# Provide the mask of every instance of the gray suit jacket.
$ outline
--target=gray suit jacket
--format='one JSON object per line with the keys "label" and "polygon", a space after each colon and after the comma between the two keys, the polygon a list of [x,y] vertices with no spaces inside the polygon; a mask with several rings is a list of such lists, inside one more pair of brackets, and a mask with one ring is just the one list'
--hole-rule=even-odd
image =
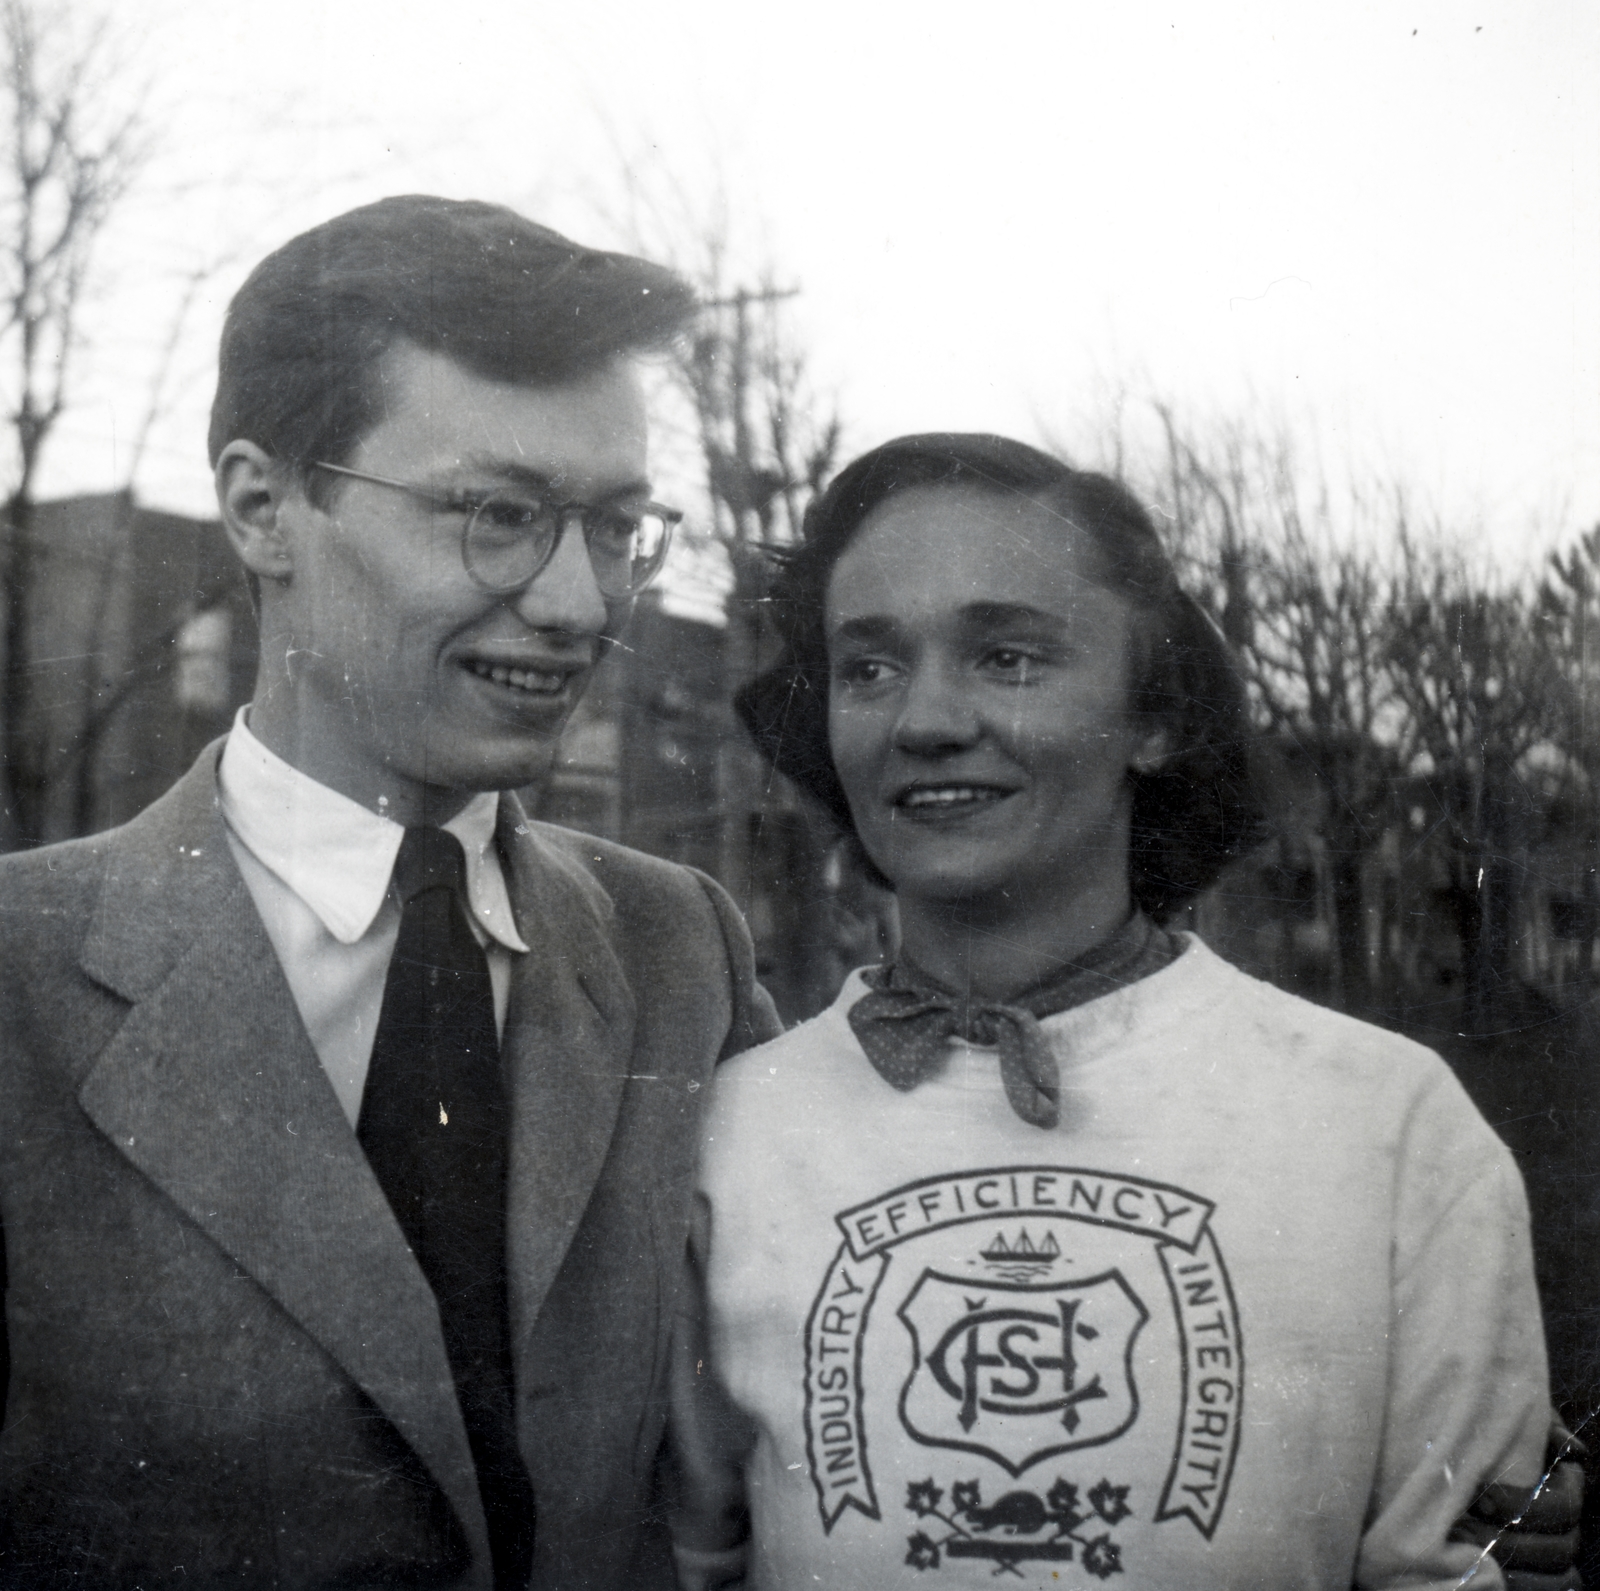
{"label": "gray suit jacket", "polygon": [[[4,1223],[10,1369],[0,1456],[0,1584],[10,1586],[489,1587],[485,1526],[433,1298],[322,1071],[227,843],[215,799],[215,745],[176,788],[122,830],[0,860],[0,1214]],[[718,1060],[776,1032],[776,1015],[754,980],[749,938],[725,894],[700,874],[525,818],[504,800],[500,838],[520,928],[533,951],[517,960],[502,1051],[512,1097],[508,1253],[520,1438],[539,1501],[535,1586],[627,1590],[653,1582],[652,1469],[661,1440],[669,1331],[677,1300],[701,1088]]]}

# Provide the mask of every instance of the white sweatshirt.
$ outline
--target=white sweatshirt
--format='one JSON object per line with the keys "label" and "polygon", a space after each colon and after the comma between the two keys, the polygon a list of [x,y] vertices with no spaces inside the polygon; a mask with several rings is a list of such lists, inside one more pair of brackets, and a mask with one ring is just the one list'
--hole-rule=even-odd
{"label": "white sweatshirt", "polygon": [[686,1565],[727,1562],[728,1479],[743,1486],[753,1522],[747,1585],[766,1590],[1119,1583],[1145,1591],[1238,1588],[1500,1585],[1498,1568],[1446,1534],[1486,1481],[1534,1482],[1549,1421],[1545,1361],[1521,1183],[1508,1153],[1431,1051],[1248,979],[1193,939],[1175,963],[1141,983],[1044,1021],[1063,1074],[1061,1126],[1047,1131],[1018,1120],[1005,1099],[995,1052],[952,1041],[947,1069],[909,1094],[895,1092],[868,1064],[845,1018],[865,987],[855,974],[827,1013],[720,1068],[703,1145],[708,1345],[696,1348],[680,1422],[688,1481],[680,1533]]}

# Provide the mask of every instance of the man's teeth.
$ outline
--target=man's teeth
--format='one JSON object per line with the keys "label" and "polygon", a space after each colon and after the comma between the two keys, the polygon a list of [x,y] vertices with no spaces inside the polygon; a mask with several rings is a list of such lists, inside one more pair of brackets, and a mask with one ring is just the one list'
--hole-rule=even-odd
{"label": "man's teeth", "polygon": [[997,800],[1007,792],[991,787],[965,786],[944,786],[935,788],[917,788],[906,792],[900,799],[899,804],[907,808],[938,806],[953,806],[966,803]]}
{"label": "man's teeth", "polygon": [[500,665],[494,665],[474,660],[470,665],[472,671],[480,677],[525,691],[549,694],[560,692],[565,682],[562,675]]}

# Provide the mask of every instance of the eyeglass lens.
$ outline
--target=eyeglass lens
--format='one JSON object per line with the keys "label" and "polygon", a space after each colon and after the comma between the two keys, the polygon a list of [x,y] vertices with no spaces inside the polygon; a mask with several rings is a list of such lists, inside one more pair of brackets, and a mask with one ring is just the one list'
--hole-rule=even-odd
{"label": "eyeglass lens", "polygon": [[[464,531],[463,552],[468,572],[477,583],[491,591],[508,592],[527,585],[552,557],[568,515],[562,510],[524,500],[491,497],[473,513]],[[583,531],[597,585],[606,597],[629,597],[645,587],[662,566],[670,536],[670,522],[661,514],[603,506],[582,511]]]}

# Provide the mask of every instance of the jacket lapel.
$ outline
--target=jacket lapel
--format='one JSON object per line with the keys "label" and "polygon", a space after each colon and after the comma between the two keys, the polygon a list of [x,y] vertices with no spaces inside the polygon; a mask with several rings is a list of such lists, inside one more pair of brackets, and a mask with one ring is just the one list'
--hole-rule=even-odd
{"label": "jacket lapel", "polygon": [[635,1007],[607,931],[612,902],[595,880],[542,839],[510,797],[501,798],[501,854],[510,861],[511,889],[521,934],[531,949],[515,963],[502,1052],[513,1103],[507,1233],[512,1342],[524,1345],[585,1212],[611,1143],[632,1052]]}
{"label": "jacket lapel", "polygon": [[87,973],[132,1002],[134,1009],[81,1085],[79,1102],[111,1143],[270,1294],[364,1390],[400,1431],[449,1496],[472,1547],[475,1568],[487,1575],[487,1543],[475,1473],[431,1294],[312,1049],[274,952],[232,857],[215,801],[215,754],[207,754],[176,789],[113,840],[99,911],[83,948]]}

